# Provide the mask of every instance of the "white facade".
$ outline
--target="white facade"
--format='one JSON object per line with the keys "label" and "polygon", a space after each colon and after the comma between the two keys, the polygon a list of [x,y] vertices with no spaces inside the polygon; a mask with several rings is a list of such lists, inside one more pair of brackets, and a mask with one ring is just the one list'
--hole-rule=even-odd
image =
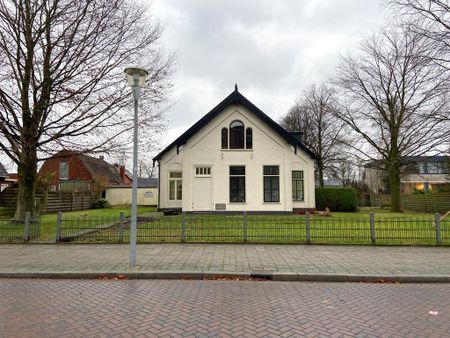
{"label": "white facade", "polygon": [[[108,187],[105,192],[105,197],[108,202],[113,206],[122,205],[130,205],[132,197],[132,187]],[[137,205],[157,206],[158,202],[158,188],[150,188],[137,188]]]}
{"label": "white facade", "polygon": [[[314,158],[304,150],[291,144],[269,125],[263,121],[245,105],[238,103],[226,107],[186,140],[182,146],[173,146],[165,151],[159,159],[159,209],[180,208],[184,211],[211,211],[215,210],[238,211],[256,211],[291,212],[295,209],[315,209],[314,172]],[[252,128],[252,149],[222,149],[222,128],[229,128],[232,121],[242,121],[245,130]],[[230,193],[230,166],[245,166],[245,201],[233,202]],[[277,201],[264,202],[264,179],[263,166],[278,166],[278,180],[278,191],[265,196],[279,196]],[[292,178],[292,171],[303,171],[303,200],[293,201]],[[181,182],[181,192],[179,187]]]}

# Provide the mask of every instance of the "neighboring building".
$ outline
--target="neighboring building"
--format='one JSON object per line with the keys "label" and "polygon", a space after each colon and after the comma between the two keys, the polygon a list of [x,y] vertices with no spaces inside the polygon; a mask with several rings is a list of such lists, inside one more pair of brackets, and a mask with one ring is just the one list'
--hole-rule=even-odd
{"label": "neighboring building", "polygon": [[293,135],[285,130],[238,92],[237,87],[232,93],[153,159],[159,163],[159,209],[181,209],[185,211],[213,211],[288,212],[315,209],[314,165],[315,155],[300,141],[297,133]]}
{"label": "neighboring building", "polygon": [[[404,165],[403,173],[401,176],[401,192],[404,194],[410,194],[416,190],[425,191],[437,191],[440,189],[450,189],[450,168],[449,164],[450,160],[450,156],[412,156],[403,158]],[[388,192],[387,182],[388,182],[386,170],[384,170],[382,161],[372,161],[366,165],[365,176],[366,182],[373,193],[377,193]]]}
{"label": "neighboring building", "polygon": [[62,150],[49,159],[45,160],[39,171],[39,176],[43,178],[51,177],[51,190],[56,191],[88,191],[92,190],[92,184],[96,182],[104,186],[130,185],[131,181],[127,175],[124,166],[112,165],[105,161],[103,156],[96,158],[83,154],[67,150]]}
{"label": "neighboring building", "polygon": [[6,180],[8,177],[8,173],[6,169],[4,167],[0,161],[0,192],[7,188],[9,186]]}
{"label": "neighboring building", "polygon": [[[152,205],[157,206],[158,202],[158,178],[138,178],[137,203],[139,205]],[[106,189],[105,197],[111,205],[127,205],[131,204],[131,197],[132,189],[130,185],[122,185],[118,186],[112,186]]]}

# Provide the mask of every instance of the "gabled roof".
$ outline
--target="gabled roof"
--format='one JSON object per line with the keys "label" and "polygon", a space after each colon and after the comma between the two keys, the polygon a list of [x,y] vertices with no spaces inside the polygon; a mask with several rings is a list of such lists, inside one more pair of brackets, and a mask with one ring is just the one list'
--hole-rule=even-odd
{"label": "gabled roof", "polygon": [[8,173],[7,171],[4,167],[0,161],[0,178],[4,178],[8,177]]}
{"label": "gabled roof", "polygon": [[162,151],[157,156],[153,158],[153,161],[159,161],[168,151],[174,147],[178,148],[183,145],[194,135],[227,107],[233,105],[241,104],[257,116],[261,120],[288,142],[290,144],[301,149],[311,156],[311,158],[315,159],[317,158],[316,154],[306,147],[303,143],[298,140],[263,112],[239,92],[236,86],[234,91],[208,113],[204,116],[184,133]]}
{"label": "gabled roof", "polygon": [[122,182],[121,178],[115,167],[107,162],[102,158],[98,158],[89,156],[82,153],[77,152],[69,150],[62,150],[55,154],[52,158],[58,158],[79,157],[84,164],[86,168],[91,174],[93,176],[103,176],[108,178],[109,182],[113,184],[121,184]]}
{"label": "gabled roof", "polygon": [[138,178],[138,188],[157,188],[158,186],[159,179],[157,178]]}
{"label": "gabled roof", "polygon": [[121,184],[122,180],[119,174],[113,165],[110,164],[103,159],[89,156],[83,154],[79,156],[83,162],[86,166],[86,167],[94,177],[96,175],[107,177],[112,184]]}

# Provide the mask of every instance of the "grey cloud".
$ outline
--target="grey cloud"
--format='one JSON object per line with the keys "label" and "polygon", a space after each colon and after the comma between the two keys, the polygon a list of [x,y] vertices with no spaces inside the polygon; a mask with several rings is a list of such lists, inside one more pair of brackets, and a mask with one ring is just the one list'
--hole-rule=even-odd
{"label": "grey cloud", "polygon": [[376,28],[382,22],[378,0],[329,0],[275,1],[271,0],[255,1],[220,0],[216,1],[158,0],[153,2],[153,8],[165,27],[165,45],[178,56],[174,98],[177,102],[168,114],[172,128],[178,132],[190,126],[233,90],[234,82],[238,81],[241,92],[273,118],[277,119],[286,112],[302,88],[312,82],[326,80],[337,60],[337,55],[355,47],[358,40],[365,34]]}

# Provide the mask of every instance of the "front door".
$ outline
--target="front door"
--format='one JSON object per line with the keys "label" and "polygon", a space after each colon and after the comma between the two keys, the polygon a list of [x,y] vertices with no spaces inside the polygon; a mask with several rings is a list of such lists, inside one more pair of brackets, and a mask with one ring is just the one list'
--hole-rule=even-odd
{"label": "front door", "polygon": [[195,177],[193,180],[193,211],[205,211],[212,210],[212,179],[209,175],[209,177]]}

